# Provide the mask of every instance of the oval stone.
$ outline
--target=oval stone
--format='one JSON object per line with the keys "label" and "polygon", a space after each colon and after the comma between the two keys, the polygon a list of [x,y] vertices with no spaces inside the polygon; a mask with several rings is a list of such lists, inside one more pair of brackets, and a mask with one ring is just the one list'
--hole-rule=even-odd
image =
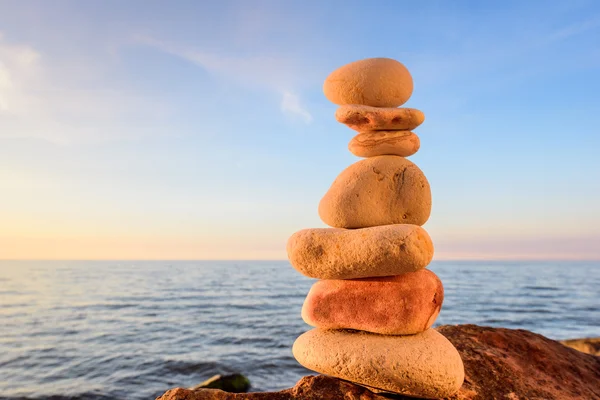
{"label": "oval stone", "polygon": [[421,170],[414,164],[405,158],[391,155],[383,155],[362,160],[349,166],[336,178],[332,185],[319,204],[319,215],[323,222],[330,226],[340,228],[361,228],[373,226],[395,224],[410,224],[423,225],[430,216],[431,208],[431,193],[429,183]]}
{"label": "oval stone", "polygon": [[349,230],[345,229],[327,228],[306,229],[295,233],[287,242],[287,253],[290,261],[294,268],[306,276],[319,279],[348,279],[396,275],[416,271],[426,267],[433,259],[434,249],[430,236],[424,229],[417,225],[399,224]]}
{"label": "oval stone", "polygon": [[295,342],[293,346],[294,358],[303,366],[314,371],[381,390],[410,396],[428,398],[446,398],[458,391],[464,381],[464,367],[459,353],[445,337],[433,329],[414,335],[404,336],[392,336],[353,331],[323,330],[317,328],[303,334]]}
{"label": "oval stone", "polygon": [[323,90],[326,97],[332,102],[339,105],[352,104],[366,105],[376,107],[397,107],[405,103],[411,96],[413,89],[413,81],[409,72],[403,64],[395,60],[387,58],[371,58],[353,62],[343,66],[332,72],[325,80]]}
{"label": "oval stone", "polygon": [[410,130],[414,129],[423,123],[425,119],[424,113],[416,109],[408,108],[382,108],[360,105],[344,105],[339,107],[335,114],[336,120],[359,132],[379,130]]}
{"label": "oval stone", "polygon": [[432,326],[440,311],[444,296],[442,282],[434,273],[426,269],[389,277],[343,280],[320,280],[312,286],[302,308],[302,318],[309,325],[323,329],[351,329],[387,335],[410,335],[425,331]]}
{"label": "oval stone", "polygon": [[408,131],[374,131],[357,134],[349,143],[348,148],[350,152],[359,157],[372,157],[382,155],[394,155],[403,157],[407,157],[416,153],[420,147],[420,141],[418,136],[412,132]]}

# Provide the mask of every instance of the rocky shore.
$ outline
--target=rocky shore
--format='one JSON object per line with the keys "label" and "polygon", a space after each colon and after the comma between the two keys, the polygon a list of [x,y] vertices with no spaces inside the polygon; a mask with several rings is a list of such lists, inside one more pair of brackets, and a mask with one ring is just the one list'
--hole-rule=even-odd
{"label": "rocky shore", "polygon": [[[483,327],[472,325],[442,326],[436,329],[456,347],[464,363],[465,379],[459,392],[446,399],[456,400],[485,400],[496,399],[519,400],[600,400],[600,357],[579,351],[567,346],[597,351],[600,338],[571,340],[562,343],[525,330]],[[319,375],[304,377],[292,388],[278,392],[233,394],[214,389],[187,389],[177,388],[168,391],[156,400],[361,400],[410,399],[404,396],[376,394],[365,387],[332,377]]]}

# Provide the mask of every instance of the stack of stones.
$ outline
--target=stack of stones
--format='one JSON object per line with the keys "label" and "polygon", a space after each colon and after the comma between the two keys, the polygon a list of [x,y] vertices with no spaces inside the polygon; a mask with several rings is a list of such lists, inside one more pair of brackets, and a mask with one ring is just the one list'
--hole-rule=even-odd
{"label": "stack of stones", "polygon": [[431,209],[431,195],[429,183],[420,169],[406,158],[416,153],[420,146],[419,138],[412,131],[424,121],[424,114],[418,110],[398,107],[408,101],[413,89],[412,78],[403,64],[385,57],[353,62],[334,71],[325,81],[324,90],[327,99],[340,106],[336,113],[336,119],[359,132],[349,143],[349,151],[363,159],[350,166],[339,175],[319,204],[319,216],[330,228],[308,229],[297,232],[288,241],[287,250],[291,264],[304,275],[319,279],[310,290],[302,309],[302,319],[316,328],[299,336],[293,347],[294,357],[306,368],[363,385],[377,392],[389,392],[424,398],[449,397],[461,387],[464,376],[463,364],[458,352],[446,338],[431,328],[442,306],[444,291],[440,279],[426,268],[434,256],[431,238],[421,226],[428,220]]}

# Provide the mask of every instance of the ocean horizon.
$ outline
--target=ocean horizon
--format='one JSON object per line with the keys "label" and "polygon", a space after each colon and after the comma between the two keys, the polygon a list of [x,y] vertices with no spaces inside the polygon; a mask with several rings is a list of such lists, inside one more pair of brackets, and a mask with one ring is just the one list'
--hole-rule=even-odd
{"label": "ocean horizon", "polygon": [[[87,399],[151,399],[174,387],[193,386],[215,374],[239,372],[249,377],[253,391],[277,390],[292,386],[300,377],[311,373],[296,362],[291,353],[292,343],[301,334],[311,328],[302,321],[300,309],[313,280],[302,276],[284,260],[156,260],[152,261],[128,260],[5,260],[0,262],[0,313],[2,332],[0,339],[0,399]],[[447,324],[471,324],[529,330],[554,339],[564,339],[600,336],[598,292],[600,285],[600,261],[529,261],[435,260],[428,267],[441,278],[445,289],[445,301],[435,326]]]}

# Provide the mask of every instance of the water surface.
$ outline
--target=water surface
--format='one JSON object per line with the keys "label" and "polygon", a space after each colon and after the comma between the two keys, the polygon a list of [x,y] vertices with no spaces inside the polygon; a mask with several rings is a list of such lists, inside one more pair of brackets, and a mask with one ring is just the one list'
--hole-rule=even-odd
{"label": "water surface", "polygon": [[[295,362],[290,352],[294,339],[309,328],[300,318],[301,305],[313,281],[301,276],[285,261],[262,262],[252,261],[121,262],[59,261],[0,261],[0,399],[86,399],[152,399],[174,386],[192,386],[217,373],[241,372],[248,376],[255,390],[276,390],[291,386],[302,376],[309,373]],[[436,325],[468,323],[526,329],[557,339],[600,336],[600,306],[598,300],[600,281],[600,263],[572,262],[434,262],[429,268],[439,275],[445,285],[445,301]]]}

